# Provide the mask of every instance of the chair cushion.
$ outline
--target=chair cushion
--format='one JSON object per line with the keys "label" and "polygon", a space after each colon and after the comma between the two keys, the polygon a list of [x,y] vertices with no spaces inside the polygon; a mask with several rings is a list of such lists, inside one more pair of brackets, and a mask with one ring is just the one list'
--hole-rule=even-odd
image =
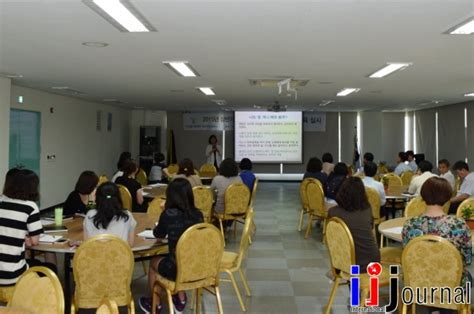
{"label": "chair cushion", "polygon": [[381,258],[381,262],[383,263],[392,264],[401,264],[401,258],[403,249],[399,247],[384,247],[380,249]]}
{"label": "chair cushion", "polygon": [[220,265],[221,270],[224,269],[229,269],[235,266],[235,264],[238,258],[238,254],[237,253],[225,251],[222,258],[221,267]]}

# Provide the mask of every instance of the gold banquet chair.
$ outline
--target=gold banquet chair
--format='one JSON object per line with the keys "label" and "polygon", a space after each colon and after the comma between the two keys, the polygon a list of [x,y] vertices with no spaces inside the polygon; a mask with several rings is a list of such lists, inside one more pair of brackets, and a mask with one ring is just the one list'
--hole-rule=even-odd
{"label": "gold banquet chair", "polygon": [[213,177],[217,175],[217,170],[215,166],[211,164],[204,164],[200,167],[199,172],[199,176],[204,177]]}
{"label": "gold banquet chair", "polygon": [[469,208],[469,207],[473,209],[474,211],[474,197],[470,197],[462,202],[461,203],[458,207],[456,212],[456,216],[462,218],[463,218],[462,211],[465,208]]}
{"label": "gold banquet chair", "polygon": [[408,202],[404,212],[404,217],[408,218],[422,215],[425,212],[426,208],[426,204],[423,199],[419,196],[417,196]]}
{"label": "gold banquet chair", "polygon": [[96,312],[96,314],[119,314],[119,310],[116,302],[112,300],[106,299],[104,299],[99,307]]}
{"label": "gold banquet chair", "polygon": [[134,303],[130,287],[134,266],[134,257],[130,247],[127,243],[119,238],[109,234],[102,234],[90,238],[79,246],[73,258],[73,273],[75,284],[75,291],[72,300],[71,313],[75,313],[80,309],[95,309],[99,307],[103,299],[105,298],[115,301],[118,306],[127,306],[129,313],[134,314],[135,312]]}
{"label": "gold banquet chair", "polygon": [[415,174],[411,171],[406,171],[401,174],[402,185],[409,186],[414,175]]}
{"label": "gold banquet chair", "polygon": [[311,231],[314,220],[321,220],[323,228],[323,239],[324,241],[325,229],[325,224],[327,217],[327,212],[325,208],[325,201],[324,192],[321,184],[319,180],[315,180],[308,183],[306,187],[306,193],[308,201],[308,223],[305,234],[305,239],[307,239]]}
{"label": "gold banquet chair", "polygon": [[117,186],[119,190],[123,208],[128,210],[131,211],[132,211],[132,197],[129,191],[125,186],[118,184],[117,185]]}
{"label": "gold banquet chair", "polygon": [[[329,314],[338,288],[341,280],[345,280],[349,281],[351,277],[350,273],[352,265],[356,265],[355,247],[352,235],[346,224],[339,218],[334,217],[329,219],[326,225],[326,230],[325,239],[329,253],[332,273],[335,279],[333,285],[325,312],[325,314]],[[361,304],[362,305],[369,295],[370,285],[369,274],[360,272],[360,286],[361,292],[360,296]],[[388,269],[386,269],[382,263],[383,270],[379,278],[379,286],[381,287],[389,285]]]}
{"label": "gold banquet chair", "polygon": [[171,164],[166,168],[169,175],[171,176],[175,174],[179,171],[179,165],[177,164]]}
{"label": "gold banquet chair", "polygon": [[32,267],[27,270],[18,280],[15,286],[15,290],[11,300],[8,304],[8,307],[20,312],[20,311],[24,311],[28,313],[43,314],[63,314],[65,309],[64,296],[61,284],[56,274],[46,267]]}
{"label": "gold banquet chair", "polygon": [[162,215],[160,214],[165,210],[162,207],[163,202],[165,202],[165,199],[161,197],[156,197],[150,202],[149,202],[147,210],[147,214],[155,216],[158,218]]}
{"label": "gold banquet chair", "polygon": [[[461,282],[464,267],[461,255],[457,248],[447,240],[441,237],[432,235],[426,235],[411,239],[404,249],[402,257],[402,266],[405,286],[410,287],[413,289],[420,288],[421,292],[426,287],[428,291],[433,287],[445,287],[450,288],[452,292],[455,287],[459,287]],[[433,307],[453,310],[457,310],[461,313],[470,313],[470,304],[464,304],[456,305],[451,302],[441,302],[440,294],[435,294],[434,300],[430,300]],[[407,305],[402,304],[401,313],[407,314]],[[412,313],[416,313],[416,308],[414,304],[412,306]],[[417,298],[414,297],[415,303]]]}
{"label": "gold banquet chair", "polygon": [[311,182],[314,182],[318,179],[310,178],[305,178],[300,184],[299,190],[300,194],[301,206],[299,217],[298,231],[302,231],[303,221],[304,215],[309,213],[309,207],[307,195],[306,190],[307,185]]}
{"label": "gold banquet chair", "polygon": [[[255,203],[257,191],[259,180],[258,178],[255,178],[251,195],[251,199],[250,201],[249,208],[253,210]],[[256,227],[254,219],[252,219],[251,224],[251,230],[249,240],[251,245],[252,242],[252,239],[254,236],[256,232]]]}
{"label": "gold banquet chair", "polygon": [[104,183],[108,182],[109,180],[107,176],[106,175],[102,175],[99,177],[98,186],[99,186]]}
{"label": "gold banquet chair", "polygon": [[384,175],[381,180],[387,180],[389,188],[392,187],[399,186],[403,186],[403,182],[401,178],[397,175],[394,173],[388,173]]}
{"label": "gold banquet chair", "polygon": [[242,235],[240,243],[239,251],[238,253],[227,251],[224,252],[220,268],[220,272],[226,272],[229,276],[240,304],[242,311],[246,311],[244,303],[242,299],[241,294],[233,273],[238,271],[245,289],[247,296],[251,296],[251,294],[247,279],[242,270],[242,263],[247,254],[248,248],[250,243],[250,239],[251,229],[253,218],[253,211],[249,211],[245,219],[244,229]]}
{"label": "gold banquet chair", "polygon": [[224,233],[223,220],[231,220],[236,221],[236,220],[244,218],[248,212],[250,200],[250,192],[248,188],[245,184],[241,183],[232,183],[226,190],[224,194],[224,212],[220,213],[215,213],[215,217],[219,220],[220,227],[223,239],[225,237]]}
{"label": "gold banquet chair", "polygon": [[203,186],[197,186],[193,188],[194,202],[194,206],[202,212],[204,218],[204,222],[211,223],[212,216],[212,212],[214,201],[214,197],[213,193],[209,187]]}
{"label": "gold banquet chair", "polygon": [[172,296],[180,291],[195,290],[196,302],[196,312],[200,311],[200,299],[201,289],[210,287],[214,289],[218,309],[218,313],[223,313],[219,287],[219,270],[223,254],[223,238],[218,229],[211,224],[201,223],[188,228],[179,239],[177,244],[176,251],[177,275],[174,282],[157,274],[153,290],[153,302],[152,309],[154,314],[156,308],[158,294],[159,296],[158,286],[166,290],[169,312],[170,314],[174,314]]}
{"label": "gold banquet chair", "polygon": [[143,169],[141,168],[140,168],[137,173],[135,178],[137,182],[141,184],[142,187],[146,186],[148,184],[148,180],[147,175]]}

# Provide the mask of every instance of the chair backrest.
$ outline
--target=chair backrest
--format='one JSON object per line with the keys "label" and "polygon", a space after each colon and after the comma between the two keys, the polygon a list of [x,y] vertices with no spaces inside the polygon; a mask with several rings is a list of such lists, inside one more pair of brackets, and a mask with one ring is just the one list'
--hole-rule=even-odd
{"label": "chair backrest", "polygon": [[214,202],[214,196],[212,191],[208,187],[204,186],[197,186],[193,188],[194,202],[194,206],[202,212],[204,218],[204,222],[211,223],[212,214],[212,210]]}
{"label": "chair backrest", "polygon": [[215,166],[211,164],[204,164],[200,167],[199,171],[199,175],[205,177],[209,176],[210,177],[216,176],[217,174],[217,170]]}
{"label": "chair backrest", "polygon": [[246,216],[243,230],[240,242],[239,253],[237,261],[237,268],[240,268],[240,266],[246,255],[250,244],[251,228],[253,220],[254,214],[253,209],[251,208]]}
{"label": "chair backrest", "polygon": [[470,197],[459,204],[459,205],[456,212],[456,216],[459,217],[463,218],[462,211],[465,208],[469,208],[469,207],[473,209],[474,212],[474,197]]}
{"label": "chair backrest", "polygon": [[255,201],[257,192],[258,182],[260,181],[256,177],[253,185],[249,207],[253,208],[255,204]]}
{"label": "chair backrest", "polygon": [[385,180],[387,180],[388,184],[389,187],[396,186],[402,186],[403,184],[403,183],[400,177],[394,173],[388,173],[383,176],[381,180],[382,180],[382,183]]}
{"label": "chair backrest", "polygon": [[422,215],[425,211],[427,206],[423,199],[419,196],[417,196],[408,202],[404,212],[404,217],[411,217],[418,216]]}
{"label": "chair backrest", "polygon": [[186,290],[187,284],[192,284],[193,288],[200,285],[204,286],[218,285],[219,279],[219,270],[224,248],[224,241],[220,231],[213,225],[206,223],[200,223],[188,228],[181,236],[178,241],[176,249],[177,273],[175,291]]}
{"label": "chair backrest", "polygon": [[76,286],[74,297],[76,308],[97,308],[105,297],[116,302],[118,306],[124,306],[129,304],[131,300],[131,290],[130,286],[134,267],[134,256],[128,243],[117,237],[109,234],[102,234],[93,237],[82,243],[75,253],[73,260],[73,273]]}
{"label": "chair backrest", "polygon": [[389,172],[387,166],[383,164],[379,164],[377,168],[377,174],[381,175],[385,174]]}
{"label": "chair backrest", "polygon": [[120,195],[122,202],[123,208],[128,210],[131,211],[132,211],[132,197],[129,191],[125,186],[118,184],[117,183],[118,190],[119,188]]}
{"label": "chair backrest", "polygon": [[340,218],[334,217],[328,220],[326,227],[325,238],[329,253],[331,263],[332,271],[339,270],[347,274],[350,274],[351,266],[356,264],[355,255],[355,248],[353,239],[350,231],[345,223]]}
{"label": "chair backrest", "polygon": [[96,311],[96,314],[119,314],[119,310],[116,302],[112,300],[106,299],[104,299],[99,307]]}
{"label": "chair backrest", "polygon": [[19,279],[16,284],[12,299],[9,303],[8,306],[20,311],[25,311],[40,314],[63,314],[65,309],[64,296],[61,284],[55,273],[46,267],[32,267],[25,272]]}
{"label": "chair backrest", "polygon": [[248,211],[250,199],[250,192],[248,188],[245,184],[238,182],[239,183],[234,183],[228,186],[225,192],[224,197],[224,215],[232,215],[236,216],[245,214]]}
{"label": "chair backrest", "polygon": [[164,208],[162,208],[162,205],[165,200],[163,198],[159,197],[155,197],[148,205],[147,214],[154,215],[155,215],[159,217],[164,210]]}
{"label": "chair backrest", "polygon": [[141,184],[142,187],[147,185],[148,184],[148,180],[147,175],[144,170],[140,168],[135,178],[137,182]]}
{"label": "chair backrest", "polygon": [[[447,240],[438,236],[430,235],[426,235],[411,239],[403,251],[402,258],[402,264],[404,280],[404,285],[414,289],[427,287],[428,291],[432,287],[448,287],[452,289],[460,285],[464,266],[460,253],[456,247]],[[441,304],[440,299],[438,294],[431,306],[439,308],[456,309],[456,305],[446,304]]]}
{"label": "chair backrest", "polygon": [[306,189],[306,193],[308,201],[308,210],[312,212],[314,215],[321,216],[326,216],[324,192],[321,184],[319,180],[314,180],[316,181],[311,181],[307,184]]}
{"label": "chair backrest", "polygon": [[176,174],[179,170],[179,165],[177,164],[170,164],[169,166],[168,164],[167,171],[169,174],[170,175]]}
{"label": "chair backrest", "polygon": [[100,185],[109,181],[108,177],[105,175],[101,175],[99,178],[98,186],[100,186]]}
{"label": "chair backrest", "polygon": [[406,171],[401,174],[401,178],[403,185],[407,185],[406,186],[410,185],[412,179],[414,174],[412,171]]}
{"label": "chair backrest", "polygon": [[306,191],[306,188],[309,183],[309,182],[313,182],[317,181],[317,179],[311,178],[307,178],[303,180],[300,185],[300,197],[302,205],[303,208],[307,210],[309,208],[308,199]]}
{"label": "chair backrest", "polygon": [[378,192],[373,188],[367,187],[365,187],[366,194],[372,211],[372,215],[374,219],[380,219],[380,213],[381,205],[380,196]]}

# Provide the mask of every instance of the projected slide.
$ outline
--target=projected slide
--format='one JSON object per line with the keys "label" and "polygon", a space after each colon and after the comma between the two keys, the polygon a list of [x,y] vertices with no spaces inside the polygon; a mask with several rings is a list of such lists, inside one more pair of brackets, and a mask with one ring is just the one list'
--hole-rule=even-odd
{"label": "projected slide", "polygon": [[235,114],[235,159],[238,161],[245,157],[250,158],[253,162],[268,163],[302,163],[302,112],[241,112],[237,111]]}

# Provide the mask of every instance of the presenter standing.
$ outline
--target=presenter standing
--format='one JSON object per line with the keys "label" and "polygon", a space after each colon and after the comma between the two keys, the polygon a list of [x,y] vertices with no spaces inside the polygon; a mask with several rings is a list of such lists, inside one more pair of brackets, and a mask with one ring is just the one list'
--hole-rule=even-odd
{"label": "presenter standing", "polygon": [[207,163],[210,164],[214,165],[219,170],[219,166],[222,161],[222,155],[221,150],[222,152],[221,146],[217,144],[218,142],[217,138],[215,135],[211,135],[208,141],[209,143],[206,149],[206,151]]}

